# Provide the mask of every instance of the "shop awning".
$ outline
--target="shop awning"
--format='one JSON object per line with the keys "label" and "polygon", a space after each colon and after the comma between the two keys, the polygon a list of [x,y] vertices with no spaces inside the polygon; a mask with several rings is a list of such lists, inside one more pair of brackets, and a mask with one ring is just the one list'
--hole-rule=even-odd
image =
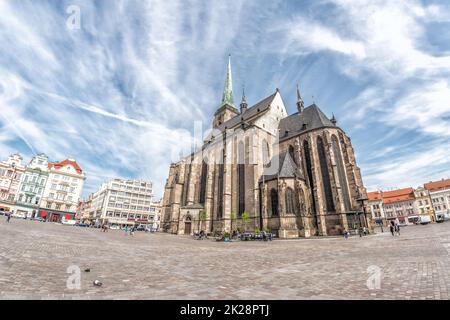
{"label": "shop awning", "polygon": [[41,217],[45,218],[48,214],[46,211],[41,211],[40,216],[41,214]]}

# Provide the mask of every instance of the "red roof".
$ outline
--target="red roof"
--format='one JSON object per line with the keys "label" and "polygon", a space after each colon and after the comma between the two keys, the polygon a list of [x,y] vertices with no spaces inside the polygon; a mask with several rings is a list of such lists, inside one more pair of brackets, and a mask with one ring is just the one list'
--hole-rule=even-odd
{"label": "red roof", "polygon": [[431,182],[424,184],[424,188],[428,190],[429,191],[436,191],[441,190],[450,189],[450,179],[445,179],[447,180],[442,179],[442,180]]}
{"label": "red roof", "polygon": [[377,191],[373,192],[371,192],[367,193],[369,201],[381,200],[382,199],[382,195],[381,192]]}
{"label": "red roof", "polygon": [[48,163],[48,168],[50,169],[54,167],[54,168],[59,169],[67,165],[71,165],[77,172],[78,174],[82,174],[82,170],[76,161],[72,161],[72,160],[67,159],[57,163]]}
{"label": "red roof", "polygon": [[386,203],[400,202],[403,201],[413,200],[415,199],[414,192],[413,188],[403,188],[405,189],[401,189],[383,192],[382,193],[383,202]]}

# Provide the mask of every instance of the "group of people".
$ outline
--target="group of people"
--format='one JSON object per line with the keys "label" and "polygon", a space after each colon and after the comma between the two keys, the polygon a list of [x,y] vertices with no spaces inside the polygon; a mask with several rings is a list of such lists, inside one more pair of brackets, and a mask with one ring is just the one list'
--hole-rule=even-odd
{"label": "group of people", "polygon": [[[358,231],[360,237],[368,235],[370,233],[368,228],[364,226],[359,228]],[[344,235],[344,239],[348,239],[350,234],[350,232],[346,229],[344,229],[343,234]]]}
{"label": "group of people", "polygon": [[393,236],[397,235],[400,236],[400,226],[396,221],[395,223],[392,219],[390,222],[390,231],[392,235]]}
{"label": "group of people", "polygon": [[129,228],[127,224],[124,229],[125,233],[125,235],[130,234],[128,235],[134,236],[135,231],[136,227],[134,226],[133,226]]}

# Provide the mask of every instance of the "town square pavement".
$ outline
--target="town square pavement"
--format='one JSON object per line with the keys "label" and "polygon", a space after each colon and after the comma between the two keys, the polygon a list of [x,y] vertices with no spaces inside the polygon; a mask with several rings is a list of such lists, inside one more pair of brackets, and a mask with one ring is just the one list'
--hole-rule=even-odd
{"label": "town square pavement", "polygon": [[[421,226],[409,226],[402,228],[401,236],[393,237],[387,232],[365,237],[306,239],[224,243],[211,240],[195,240],[190,237],[156,233],[137,233],[133,236],[125,235],[123,231],[113,230],[103,234],[100,230],[18,219],[12,219],[9,225],[4,217],[0,215],[0,299],[7,299],[448,299],[450,287],[450,222]],[[95,279],[103,283],[100,287],[92,285]]]}

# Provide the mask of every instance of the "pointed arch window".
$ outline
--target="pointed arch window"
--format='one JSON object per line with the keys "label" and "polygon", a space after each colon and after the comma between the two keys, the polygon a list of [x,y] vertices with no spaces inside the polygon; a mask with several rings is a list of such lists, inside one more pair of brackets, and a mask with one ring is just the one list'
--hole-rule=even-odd
{"label": "pointed arch window", "polygon": [[207,176],[208,172],[207,159],[204,159],[202,163],[201,176],[200,185],[199,202],[200,204],[204,204],[205,202],[206,194],[206,190]]}
{"label": "pointed arch window", "polygon": [[295,150],[293,146],[291,145],[289,145],[289,150],[288,148],[289,154],[294,163],[297,164],[297,161],[295,155]]}
{"label": "pointed arch window", "polygon": [[342,155],[340,149],[338,140],[336,136],[332,134],[332,143],[333,153],[335,158],[335,162],[337,166],[339,176],[339,180],[343,198],[344,207],[346,211],[350,211],[350,199],[348,186],[344,165],[342,159]]}
{"label": "pointed arch window", "polygon": [[268,143],[266,139],[263,139],[262,144],[262,152],[263,166],[265,167],[269,166],[270,158],[269,144]]}
{"label": "pointed arch window", "polygon": [[288,187],[286,190],[285,196],[286,208],[286,213],[289,214],[295,214],[295,210],[294,193],[292,189],[293,188]]}
{"label": "pointed arch window", "polygon": [[223,184],[224,176],[224,170],[225,154],[225,150],[222,150],[221,157],[221,161],[218,166],[219,171],[218,180],[218,208],[217,217],[222,219],[223,215],[223,192],[224,188]]}
{"label": "pointed arch window", "polygon": [[328,212],[335,211],[334,203],[332,193],[330,178],[327,161],[325,149],[322,137],[317,137],[317,146],[319,158],[320,166],[322,177],[322,182],[325,196],[326,208]]}
{"label": "pointed arch window", "polygon": [[238,214],[240,217],[245,210],[245,155],[244,153],[245,151],[243,142],[239,142],[238,149]]}
{"label": "pointed arch window", "polygon": [[314,188],[315,188],[313,175],[312,168],[312,163],[310,151],[309,143],[306,139],[303,144],[304,154],[306,167],[307,171],[309,186],[311,191],[312,199],[312,213],[314,214],[316,225],[317,223],[316,209]]}
{"label": "pointed arch window", "polygon": [[271,208],[272,216],[277,216],[279,215],[278,208],[278,194],[277,190],[273,189],[271,189],[270,196],[271,204]]}

